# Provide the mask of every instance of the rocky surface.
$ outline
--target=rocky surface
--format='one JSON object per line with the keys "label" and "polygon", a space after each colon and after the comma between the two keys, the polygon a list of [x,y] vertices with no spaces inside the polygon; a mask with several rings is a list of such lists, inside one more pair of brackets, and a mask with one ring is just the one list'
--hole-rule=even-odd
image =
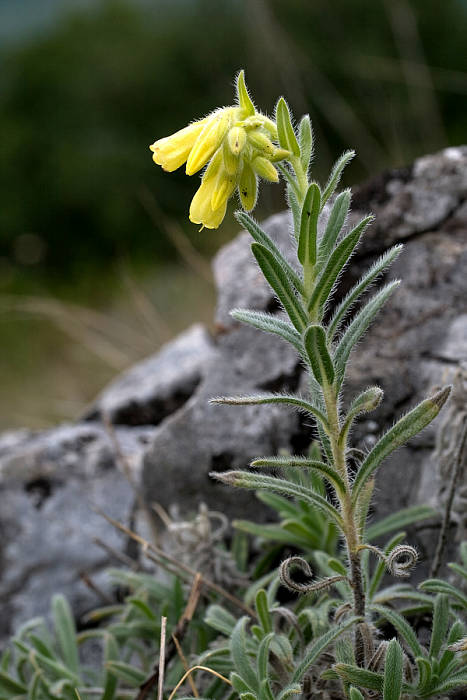
{"label": "rocky surface", "polygon": [[[45,610],[51,593],[57,589],[69,594],[78,613],[100,601],[79,576],[84,572],[105,589],[102,573],[110,558],[91,542],[96,536],[123,550],[127,543],[89,507],[93,503],[126,524],[134,523],[135,499],[127,474],[148,503],[179,504],[181,512],[195,511],[202,500],[214,509],[239,516],[268,517],[249,493],[234,492],[209,480],[208,472],[245,466],[252,457],[284,448],[302,452],[313,432],[295,413],[273,407],[230,407],[209,405],[212,396],[269,390],[294,390],[302,385],[301,366],[285,342],[236,323],[227,313],[235,305],[281,313],[250,254],[248,236],[244,232],[221,250],[213,263],[218,292],[215,338],[198,324],[114,381],[99,397],[82,422],[37,434],[20,431],[0,437],[1,561],[0,599],[6,612],[2,617],[2,635],[22,620]],[[402,241],[407,245],[388,276],[401,278],[403,283],[355,354],[345,389],[346,397],[369,384],[379,383],[387,395],[379,410],[357,426],[354,446],[366,450],[386,426],[435,387],[452,380],[467,364],[467,151],[457,147],[417,160],[412,167],[384,174],[355,190],[350,225],[370,210],[377,217],[341,282],[341,294],[391,244]],[[419,500],[443,503],[446,478],[441,469],[449,470],[446,445],[453,443],[440,419],[389,460],[380,475],[376,497],[377,513],[383,515]],[[293,255],[289,221],[282,213],[264,223],[270,234],[289,255]],[[455,507],[459,522],[464,507],[461,500]],[[425,543],[434,541],[432,531]]]}

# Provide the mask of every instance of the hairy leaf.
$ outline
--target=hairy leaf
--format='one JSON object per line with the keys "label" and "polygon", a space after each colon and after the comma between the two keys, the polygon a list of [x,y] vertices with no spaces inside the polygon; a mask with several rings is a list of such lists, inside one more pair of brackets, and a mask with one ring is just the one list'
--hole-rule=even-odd
{"label": "hairy leaf", "polygon": [[294,156],[299,157],[300,155],[300,149],[291,121],[289,109],[287,104],[283,97],[281,97],[278,102],[276,108],[276,119],[279,143],[281,147],[291,152]]}
{"label": "hairy leaf", "polygon": [[386,654],[385,663],[383,689],[383,700],[400,700],[403,680],[403,652],[401,647],[396,639],[392,639],[389,643]]}
{"label": "hairy leaf", "polygon": [[303,204],[301,212],[300,226],[297,256],[304,267],[308,267],[316,264],[317,252],[317,227],[320,210],[320,197],[321,195],[319,187],[316,183],[311,183],[307,191]]}
{"label": "hairy leaf", "polygon": [[351,150],[348,150],[341,155],[334,165],[327,183],[324,189],[322,199],[322,207],[335,191],[340,180],[343,171],[347,164],[352,160],[355,155],[355,151]]}
{"label": "hairy leaf", "polygon": [[334,369],[332,360],[327,347],[326,334],[322,326],[318,325],[310,325],[306,330],[304,336],[304,345],[310,365],[312,368],[315,378],[321,386],[332,385],[334,381]]}
{"label": "hairy leaf", "polygon": [[337,196],[330,213],[328,221],[323,235],[320,242],[318,250],[318,261],[321,266],[327,262],[334,248],[336,242],[343,227],[349,210],[351,198],[350,190],[345,190]]}
{"label": "hairy leaf", "polygon": [[307,172],[309,168],[313,149],[313,136],[310,118],[308,114],[307,114],[302,117],[299,126],[299,135],[300,157],[303,170]]}
{"label": "hairy leaf", "polygon": [[322,412],[310,403],[294,395],[268,394],[262,394],[257,396],[219,397],[211,398],[210,403],[230,405],[251,405],[274,404],[284,404],[289,405],[299,410],[312,415],[316,418],[327,428],[327,420]]}
{"label": "hairy leaf", "polygon": [[384,518],[368,527],[366,540],[370,541],[393,531],[427,518],[435,517],[439,514],[432,508],[425,505],[415,505],[398,511]]}
{"label": "hairy leaf", "polygon": [[291,468],[303,468],[316,470],[334,486],[339,491],[345,491],[345,486],[343,480],[333,468],[322,462],[299,456],[274,456],[272,457],[257,458],[251,462],[251,467],[275,467],[284,469]]}
{"label": "hairy leaf", "polygon": [[422,648],[418,640],[415,632],[409,623],[399,613],[384,606],[378,605],[372,605],[371,609],[387,620],[397,631],[407,644],[415,657],[421,657],[425,656]]}
{"label": "hairy leaf", "polygon": [[278,335],[291,344],[297,349],[299,353],[303,352],[300,335],[292,325],[286,321],[279,319],[274,315],[261,312],[241,309],[234,309],[229,313],[235,319],[249,324],[263,331],[272,333]]}

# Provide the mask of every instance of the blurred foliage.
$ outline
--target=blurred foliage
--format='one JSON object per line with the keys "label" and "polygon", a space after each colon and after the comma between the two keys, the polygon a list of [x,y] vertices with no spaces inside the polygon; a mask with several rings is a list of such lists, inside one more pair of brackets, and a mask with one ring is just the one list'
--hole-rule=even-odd
{"label": "blurred foliage", "polygon": [[[103,0],[66,16],[47,33],[4,50],[1,59],[0,129],[3,137],[0,153],[0,253],[4,289],[24,270],[47,281],[76,279],[87,265],[106,266],[112,258],[130,255],[131,260],[162,259],[174,254],[162,222],[155,226],[147,212],[147,192],[151,190],[163,214],[179,220],[201,248],[208,254],[219,241],[218,235],[197,235],[196,228],[185,222],[187,207],[198,182],[179,173],[166,177],[152,163],[147,145],[217,106],[231,103],[233,75],[245,66],[249,85],[259,105],[271,110],[278,94],[287,91],[295,114],[310,111],[324,156],[319,167],[325,171],[338,152],[351,145],[360,156],[349,177],[354,181],[387,166],[407,163],[417,154],[464,140],[465,112],[459,109],[460,97],[467,92],[466,5],[456,0],[446,0],[441,8],[436,0],[400,0],[369,3],[365,0],[303,3],[299,0],[225,0],[160,1],[146,5],[122,0]],[[280,206],[280,193],[268,188],[261,199],[269,211]]]}

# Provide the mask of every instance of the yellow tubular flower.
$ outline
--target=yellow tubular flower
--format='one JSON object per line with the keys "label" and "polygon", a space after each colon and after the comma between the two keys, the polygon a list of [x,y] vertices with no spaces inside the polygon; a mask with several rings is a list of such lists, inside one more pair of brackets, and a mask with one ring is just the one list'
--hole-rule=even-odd
{"label": "yellow tubular flower", "polygon": [[209,118],[204,118],[193,123],[170,136],[158,140],[149,147],[153,154],[153,161],[162,167],[165,171],[170,172],[175,170],[185,163],[196,141],[206,124]]}
{"label": "yellow tubular flower", "polygon": [[231,110],[222,110],[210,117],[202,132],[198,136],[188,157],[186,167],[186,175],[192,175],[199,171],[210,159],[220,145],[228,128],[231,117]]}

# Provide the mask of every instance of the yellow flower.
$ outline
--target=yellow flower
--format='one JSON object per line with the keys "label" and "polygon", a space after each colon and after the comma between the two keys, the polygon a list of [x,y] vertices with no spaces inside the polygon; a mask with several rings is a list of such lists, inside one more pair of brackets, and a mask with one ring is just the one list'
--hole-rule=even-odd
{"label": "yellow flower", "polygon": [[167,171],[175,170],[186,162],[186,175],[193,175],[207,165],[201,184],[192,201],[189,216],[191,221],[207,228],[217,228],[224,218],[228,201],[237,187],[243,209],[249,211],[255,206],[257,194],[257,176],[273,182],[278,182],[278,173],[273,163],[288,157],[290,153],[272,143],[277,140],[277,129],[275,123],[257,111],[246,89],[243,70],[237,76],[237,105],[220,109],[168,137],[156,141],[150,148],[153,152],[153,160]]}
{"label": "yellow flower", "polygon": [[193,123],[170,136],[158,140],[149,147],[153,154],[153,161],[162,167],[165,171],[170,172],[175,170],[185,163],[196,141],[206,124],[209,118],[204,118]]}

